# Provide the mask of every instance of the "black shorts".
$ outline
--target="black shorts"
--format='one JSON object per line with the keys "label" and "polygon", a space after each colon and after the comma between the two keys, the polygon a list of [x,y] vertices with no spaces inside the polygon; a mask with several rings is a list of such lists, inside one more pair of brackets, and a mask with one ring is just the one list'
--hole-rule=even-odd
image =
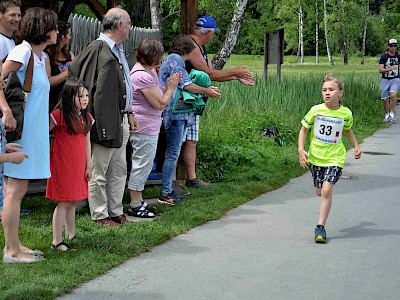
{"label": "black shorts", "polygon": [[342,173],[342,168],[337,166],[333,166],[321,167],[310,164],[310,170],[312,174],[314,182],[314,187],[318,188],[322,188],[323,181],[327,181],[334,184],[338,181]]}

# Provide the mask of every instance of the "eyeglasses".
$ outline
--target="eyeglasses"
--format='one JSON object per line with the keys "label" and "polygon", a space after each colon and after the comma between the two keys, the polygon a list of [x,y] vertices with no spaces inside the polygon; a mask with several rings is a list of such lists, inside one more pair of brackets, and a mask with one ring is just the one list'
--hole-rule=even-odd
{"label": "eyeglasses", "polygon": [[390,44],[389,47],[397,47],[397,44]]}

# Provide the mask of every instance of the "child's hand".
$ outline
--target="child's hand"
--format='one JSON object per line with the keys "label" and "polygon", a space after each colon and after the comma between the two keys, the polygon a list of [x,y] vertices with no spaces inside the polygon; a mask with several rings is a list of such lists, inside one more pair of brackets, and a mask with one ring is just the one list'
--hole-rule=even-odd
{"label": "child's hand", "polygon": [[309,166],[308,158],[309,154],[304,150],[300,150],[302,151],[299,151],[299,158],[300,166],[304,168],[308,168]]}
{"label": "child's hand", "polygon": [[359,147],[355,147],[354,149],[355,159],[360,159],[361,155],[361,151]]}
{"label": "child's hand", "polygon": [[26,158],[28,158],[28,155],[24,152],[11,152],[13,153],[9,153],[10,161],[11,162],[15,164],[19,164]]}
{"label": "child's hand", "polygon": [[16,152],[20,149],[24,147],[23,146],[19,144],[15,143],[7,143],[6,146],[6,152],[9,153]]}
{"label": "child's hand", "polygon": [[88,167],[87,165],[85,172],[85,178],[87,181],[91,181],[90,180],[92,176],[92,170],[90,166]]}

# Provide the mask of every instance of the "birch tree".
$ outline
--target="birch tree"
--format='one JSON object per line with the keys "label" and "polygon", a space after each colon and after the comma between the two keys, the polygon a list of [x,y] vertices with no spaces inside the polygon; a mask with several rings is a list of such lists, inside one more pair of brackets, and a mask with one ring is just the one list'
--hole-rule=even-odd
{"label": "birch tree", "polygon": [[219,51],[214,57],[212,61],[214,68],[218,69],[222,69],[229,58],[236,44],[237,40],[243,20],[244,16],[245,9],[248,2],[248,0],[236,0],[236,10],[233,15],[227,35],[223,44]]}
{"label": "birch tree", "polygon": [[367,28],[369,16],[369,11],[370,13],[369,6],[369,0],[366,0],[366,12],[364,26],[363,33],[362,48],[362,52],[361,65],[364,65],[365,52],[366,46],[366,42]]}
{"label": "birch tree", "polygon": [[327,12],[326,4],[327,0],[325,0],[323,1],[324,5],[324,24],[325,36],[326,46],[328,58],[330,64],[333,65],[333,61],[329,45],[328,35]]}
{"label": "birch tree", "polygon": [[319,29],[318,6],[318,0],[315,0],[315,21],[316,25],[315,30],[315,48],[316,64],[319,64]]}
{"label": "birch tree", "polygon": [[150,4],[151,20],[151,25],[152,29],[157,29],[161,30],[161,19],[159,11],[160,5],[160,0],[150,0]]}
{"label": "birch tree", "polygon": [[345,10],[344,6],[345,6],[344,0],[341,0],[341,6],[342,18],[341,23],[340,21],[343,37],[343,59],[344,65],[348,65],[348,52],[347,45],[348,35],[346,27],[346,25],[348,17],[346,17]]}

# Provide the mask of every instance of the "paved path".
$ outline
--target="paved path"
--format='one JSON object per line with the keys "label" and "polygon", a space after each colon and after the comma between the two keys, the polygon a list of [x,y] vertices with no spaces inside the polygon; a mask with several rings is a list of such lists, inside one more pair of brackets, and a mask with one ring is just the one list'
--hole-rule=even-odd
{"label": "paved path", "polygon": [[400,267],[400,124],[395,124],[369,137],[361,146],[363,152],[362,159],[355,161],[353,151],[348,152],[348,160],[342,178],[335,188],[333,205],[327,226],[328,244],[313,243],[313,230],[317,221],[320,201],[313,193],[311,174],[294,179],[280,189],[263,195],[229,212],[222,219],[205,224],[123,264],[104,275],[81,286],[61,299],[219,299],[361,299],[399,299],[400,291],[399,271]]}

